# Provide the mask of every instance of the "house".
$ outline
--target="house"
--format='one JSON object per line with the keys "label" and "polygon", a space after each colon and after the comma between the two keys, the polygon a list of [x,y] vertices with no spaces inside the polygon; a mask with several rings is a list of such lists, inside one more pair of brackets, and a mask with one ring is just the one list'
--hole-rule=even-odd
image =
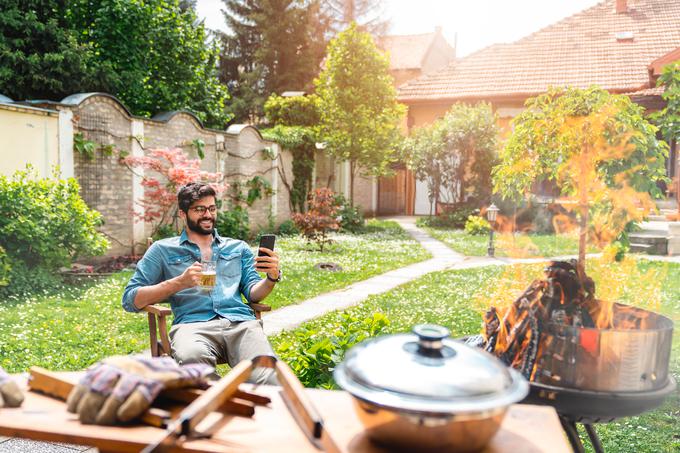
{"label": "house", "polygon": [[[663,66],[680,58],[680,0],[607,0],[509,44],[496,44],[454,61],[442,69],[422,76],[399,87],[398,99],[408,106],[408,130],[431,123],[442,116],[456,102],[489,102],[499,117],[500,126],[508,132],[511,119],[523,110],[524,102],[529,98],[543,93],[551,86],[570,86],[582,88],[597,85],[613,93],[626,94],[649,110],[655,110],[664,106],[661,97],[662,89],[656,87],[656,80]],[[415,193],[405,193],[408,197],[403,213],[427,214],[430,210],[425,183],[415,182]],[[667,167],[669,177],[677,174],[677,144],[673,144]]]}
{"label": "house", "polygon": [[[433,33],[409,35],[394,35],[382,37],[378,42],[378,46],[388,54],[390,59],[390,73],[394,79],[394,85],[398,87],[409,81],[432,73],[445,67],[455,59],[455,45],[451,46],[443,36],[441,27],[436,27]],[[394,175],[389,177],[382,177],[378,180],[376,197],[377,201],[376,212],[385,215],[401,213],[405,212],[408,199],[413,197],[415,186],[413,174],[402,165],[393,167]]]}

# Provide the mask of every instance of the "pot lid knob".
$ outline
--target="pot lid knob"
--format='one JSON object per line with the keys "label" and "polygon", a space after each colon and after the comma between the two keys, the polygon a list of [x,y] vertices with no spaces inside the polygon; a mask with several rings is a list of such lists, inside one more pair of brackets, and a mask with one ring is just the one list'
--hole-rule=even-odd
{"label": "pot lid knob", "polygon": [[423,351],[438,351],[443,348],[443,344],[442,340],[449,337],[450,331],[445,327],[433,324],[420,324],[413,327],[412,331],[418,338],[418,342],[419,348]]}

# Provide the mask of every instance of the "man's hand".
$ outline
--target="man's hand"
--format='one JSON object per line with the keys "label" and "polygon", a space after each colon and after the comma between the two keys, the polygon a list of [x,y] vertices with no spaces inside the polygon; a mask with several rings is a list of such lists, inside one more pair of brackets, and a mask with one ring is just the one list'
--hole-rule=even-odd
{"label": "man's hand", "polygon": [[201,284],[202,267],[200,262],[195,262],[190,266],[179,276],[179,280],[180,284],[184,289],[193,287],[197,286]]}
{"label": "man's hand", "polygon": [[266,254],[266,256],[256,256],[255,259],[256,263],[255,268],[258,272],[264,272],[273,280],[278,280],[280,272],[279,262],[279,258],[278,254],[274,251],[260,246],[259,251]]}
{"label": "man's hand", "polygon": [[0,407],[18,407],[22,404],[24,397],[18,385],[1,367],[0,370]]}
{"label": "man's hand", "polygon": [[213,368],[203,364],[191,364],[180,366],[170,357],[153,358],[140,356],[114,356],[103,360],[90,367],[79,383],[71,392],[67,400],[68,411],[78,414],[81,422],[85,424],[95,424],[110,425],[120,422],[127,422],[137,417],[147,410],[158,394],[165,388],[194,387],[202,387],[206,385],[206,376],[213,372]]}

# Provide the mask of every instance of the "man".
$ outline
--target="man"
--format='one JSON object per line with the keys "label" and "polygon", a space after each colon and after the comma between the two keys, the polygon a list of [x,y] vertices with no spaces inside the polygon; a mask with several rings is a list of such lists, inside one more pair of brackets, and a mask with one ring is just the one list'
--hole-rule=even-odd
{"label": "man", "polygon": [[[243,360],[260,355],[272,355],[273,351],[263,331],[261,322],[256,319],[251,309],[241,301],[241,294],[250,302],[259,302],[269,295],[281,277],[277,252],[264,248],[258,249],[266,255],[255,257],[245,242],[219,236],[215,229],[216,209],[215,190],[207,184],[191,183],[181,188],[178,194],[179,215],[186,226],[180,236],[157,241],[148,249],[123,293],[122,306],[129,312],[137,312],[145,306],[169,300],[174,316],[170,337],[174,357],[179,364],[202,363],[214,366],[218,359],[232,366]],[[201,289],[201,260],[216,260],[216,284],[212,290]],[[257,383],[277,383],[272,369],[257,369],[250,378]],[[266,273],[266,278],[260,278],[257,271]]]}

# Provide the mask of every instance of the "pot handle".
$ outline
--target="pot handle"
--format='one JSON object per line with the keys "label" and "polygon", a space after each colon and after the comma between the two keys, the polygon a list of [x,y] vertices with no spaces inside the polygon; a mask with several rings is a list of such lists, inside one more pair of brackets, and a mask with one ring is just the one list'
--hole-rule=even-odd
{"label": "pot handle", "polygon": [[450,333],[449,329],[445,328],[445,327],[433,324],[420,324],[413,327],[412,331],[418,338],[418,344],[421,351],[433,352],[434,351],[441,351],[443,348],[443,340],[448,337]]}

